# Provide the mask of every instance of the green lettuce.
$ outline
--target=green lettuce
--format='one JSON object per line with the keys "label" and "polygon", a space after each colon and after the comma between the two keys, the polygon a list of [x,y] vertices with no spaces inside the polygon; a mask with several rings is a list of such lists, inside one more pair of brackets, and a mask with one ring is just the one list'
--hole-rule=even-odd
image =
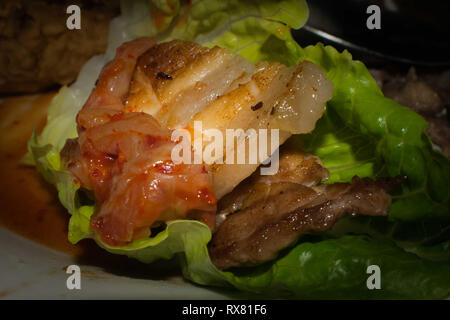
{"label": "green lettuce", "polygon": [[325,47],[321,44],[305,48],[301,56],[320,65],[328,77],[335,85],[335,91],[332,99],[327,105],[327,111],[312,134],[295,137],[296,142],[305,150],[319,156],[330,171],[330,179],[328,183],[350,181],[353,175],[364,177],[377,178],[387,176],[407,176],[407,181],[401,185],[401,189],[394,192],[388,219],[381,217],[358,217],[354,219],[344,219],[338,222],[331,234],[335,236],[348,233],[367,234],[377,238],[389,238],[403,248],[424,257],[442,260],[450,258],[450,247],[439,242],[450,238],[450,205],[449,201],[450,179],[450,163],[442,154],[434,150],[425,132],[428,123],[416,113],[384,97],[364,65],[358,61],[353,61],[349,52],[338,53],[333,47]]}
{"label": "green lettuce", "polygon": [[[76,137],[76,115],[86,100],[104,64],[113,58],[115,50],[122,42],[141,36],[153,36],[161,42],[177,38],[194,41],[210,47],[216,45],[227,48],[251,61],[277,61],[292,65],[306,59],[318,64],[335,86],[333,98],[328,104],[326,113],[312,134],[293,138],[301,147],[319,156],[331,173],[330,182],[350,180],[353,175],[369,177],[407,175],[409,179],[396,194],[389,216],[390,220],[411,222],[435,219],[448,227],[448,201],[449,161],[434,150],[424,131],[427,125],[425,120],[413,112],[384,97],[364,65],[352,59],[348,52],[339,53],[332,48],[319,45],[302,48],[292,39],[289,28],[300,28],[309,15],[305,1],[222,1],[218,0],[176,1],[122,1],[122,15],[111,22],[108,48],[105,55],[92,58],[81,71],[76,82],[69,87],[64,87],[53,100],[49,109],[47,124],[40,136],[33,135],[29,142],[29,153],[25,159],[27,163],[35,165],[48,181],[56,186],[60,200],[70,213],[69,239],[73,244],[85,238],[92,238],[103,248],[115,254],[125,255],[147,263],[160,259],[179,257],[184,276],[198,284],[216,286],[233,286],[241,290],[272,297],[319,298],[444,298],[450,294],[449,263],[429,261],[418,257],[446,257],[441,253],[448,250],[448,243],[440,242],[427,247],[414,242],[409,254],[392,242],[398,240],[389,236],[375,237],[374,227],[358,233],[368,233],[374,236],[352,235],[355,224],[351,224],[345,231],[302,242],[281,252],[279,258],[260,267],[224,272],[217,270],[210,260],[207,248],[211,233],[207,226],[197,221],[179,220],[170,222],[165,230],[149,238],[137,240],[125,247],[110,247],[100,241],[90,230],[90,219],[96,208],[64,166],[59,153],[67,139]],[[368,290],[365,281],[368,276],[365,269],[372,264],[380,266],[382,274],[382,290]]]}
{"label": "green lettuce", "polygon": [[327,114],[318,124],[318,128],[310,135],[303,137],[305,150],[318,155],[331,171],[331,182],[349,180],[356,173],[373,178],[384,176],[406,176],[407,180],[402,186],[402,190],[396,194],[388,216],[394,220],[412,221],[423,219],[435,219],[450,220],[450,163],[443,155],[433,149],[425,130],[428,124],[420,115],[390,99],[385,98],[363,63],[353,60],[348,52],[339,53],[333,47],[320,45],[306,47],[301,53],[301,59],[309,60],[321,66],[327,77],[335,86],[333,98],[327,105]]}
{"label": "green lettuce", "polygon": [[450,260],[450,223],[443,221],[431,221],[425,220],[409,222],[397,221],[391,221],[383,217],[375,217],[359,216],[355,218],[344,218],[339,220],[327,234],[332,237],[338,237],[348,234],[365,234],[369,235],[375,239],[388,239],[393,241],[400,247],[409,252],[413,252],[420,257],[431,260],[440,261]]}
{"label": "green lettuce", "polygon": [[[334,239],[321,239],[303,242],[294,247],[284,250],[278,259],[254,268],[235,269],[231,272],[223,272],[214,267],[208,255],[207,244],[211,238],[211,232],[205,224],[195,221],[180,220],[168,223],[167,228],[151,239],[140,239],[125,247],[110,247],[97,240],[98,244],[110,252],[116,254],[125,255],[145,263],[150,263],[159,259],[167,259],[177,256],[180,260],[184,276],[195,283],[212,286],[233,286],[243,291],[249,292],[264,298],[325,298],[336,299],[340,298],[369,299],[407,298],[412,299],[422,298],[430,299],[447,297],[450,293],[450,274],[448,270],[449,264],[424,260],[413,254],[405,252],[387,240],[381,241],[365,236],[352,236],[348,235]],[[370,273],[366,269],[373,264],[381,269],[381,290],[368,290],[367,283]]]}

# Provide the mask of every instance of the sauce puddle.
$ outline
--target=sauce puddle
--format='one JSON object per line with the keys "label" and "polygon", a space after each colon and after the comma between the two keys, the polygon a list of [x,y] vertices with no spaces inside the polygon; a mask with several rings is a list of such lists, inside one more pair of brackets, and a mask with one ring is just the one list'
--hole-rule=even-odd
{"label": "sauce puddle", "polygon": [[85,250],[82,245],[73,245],[67,239],[67,228],[69,217],[67,211],[59,204],[56,193],[52,186],[46,183],[34,167],[27,166],[20,163],[27,150],[26,146],[34,128],[41,130],[45,123],[47,109],[54,93],[16,97],[3,99],[0,104],[0,112],[1,116],[0,123],[0,225],[14,232],[51,248],[73,255],[81,255]]}

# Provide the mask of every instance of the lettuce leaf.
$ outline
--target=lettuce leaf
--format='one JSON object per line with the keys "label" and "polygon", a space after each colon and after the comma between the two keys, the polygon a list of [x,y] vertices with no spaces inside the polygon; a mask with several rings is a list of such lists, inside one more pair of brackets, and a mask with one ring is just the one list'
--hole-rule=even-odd
{"label": "lettuce leaf", "polygon": [[[435,219],[450,220],[450,163],[444,156],[433,149],[425,130],[428,124],[420,115],[390,99],[385,98],[363,63],[353,60],[347,51],[340,53],[332,47],[319,44],[305,48],[301,54],[302,59],[310,60],[322,67],[328,79],[334,83],[335,89],[332,100],[327,104],[328,108],[325,118],[318,124],[318,128],[311,135],[304,137],[306,150],[319,156],[331,171],[332,178],[330,182],[349,180],[351,172],[355,169],[364,176],[375,178],[382,176],[407,176],[407,181],[402,186],[402,191],[395,195],[389,214],[391,220],[413,221],[426,218]],[[350,153],[354,159],[345,158]],[[367,146],[360,139],[360,137],[367,141]],[[353,149],[349,153],[348,148]]]}
{"label": "lettuce leaf", "polygon": [[408,177],[402,188],[394,193],[388,219],[381,217],[374,218],[362,217],[340,220],[329,234],[336,236],[349,233],[370,235],[377,238],[389,238],[406,250],[414,252],[422,257],[438,260],[450,259],[450,247],[439,242],[450,238],[450,205],[449,201],[450,183],[450,163],[443,155],[434,150],[424,130],[428,124],[421,116],[383,96],[365,67],[361,62],[351,60],[351,55],[347,52],[339,53],[332,47],[320,45],[306,48],[302,54],[303,58],[318,63],[335,86],[334,98],[329,102],[326,114],[318,123],[316,128],[312,134],[295,137],[296,143],[301,145],[303,149],[320,157],[330,172],[330,179],[328,183],[350,181],[353,175],[374,178],[399,175]]}
{"label": "lettuce leaf", "polygon": [[[326,239],[316,242],[310,242],[306,241],[285,252],[275,262],[248,270],[232,273],[225,273],[229,281],[237,288],[258,293],[267,292],[273,297],[317,298],[338,299],[346,298],[363,299],[389,299],[396,298],[421,299],[446,298],[450,293],[450,277],[447,264],[422,260],[413,254],[406,253],[388,241],[378,241],[366,236],[346,236],[336,239]],[[380,268],[381,289],[377,290],[369,290],[367,286],[369,275],[366,268],[374,264]]]}
{"label": "lettuce leaf", "polygon": [[[76,137],[75,116],[86,100],[104,64],[114,57],[115,48],[125,41],[141,36],[153,36],[162,42],[176,38],[195,41],[207,46],[219,45],[243,56],[251,61],[270,60],[291,65],[305,59],[318,63],[336,87],[325,116],[311,135],[296,138],[309,151],[321,157],[331,174],[331,181],[347,181],[354,175],[373,177],[385,175],[408,175],[409,181],[398,194],[390,213],[390,219],[411,221],[425,218],[448,219],[449,162],[433,150],[424,130],[427,124],[421,117],[384,97],[363,64],[352,59],[348,52],[338,53],[334,48],[317,45],[303,49],[291,38],[290,27],[299,28],[305,23],[308,13],[305,1],[226,1],[214,0],[180,1],[138,0],[121,2],[122,15],[111,22],[108,48],[105,55],[92,58],[81,71],[77,80],[72,86],[62,88],[50,106],[47,124],[40,136],[33,135],[29,143],[28,162],[34,164],[49,182],[55,184],[61,202],[72,215],[69,224],[69,239],[73,244],[84,238],[92,238],[102,247],[115,254],[126,255],[146,263],[178,256],[185,276],[198,284],[220,286],[233,286],[241,290],[274,297],[331,298],[337,297],[376,298],[442,298],[449,295],[448,262],[431,262],[405,252],[388,240],[378,240],[364,236],[340,236],[334,239],[304,242],[285,250],[278,259],[257,268],[221,272],[211,263],[207,249],[211,234],[207,226],[197,221],[179,220],[170,222],[165,230],[150,238],[138,240],[124,247],[108,247],[90,232],[89,222],[96,206],[83,198],[83,191],[61,162],[59,153],[67,139]],[[382,271],[382,290],[368,290],[365,284],[366,269],[369,264],[378,264]],[[441,249],[448,249],[448,244],[440,243],[433,247],[414,247],[415,253],[430,256],[440,256]]]}
{"label": "lettuce leaf", "polygon": [[[193,1],[191,5],[185,7],[166,30],[157,36],[161,40],[183,39],[197,42],[205,46],[211,47],[217,45],[241,55],[252,62],[263,61],[278,61],[290,65],[296,63],[297,56],[296,52],[297,46],[290,33],[291,27],[297,29],[304,25],[308,16],[308,9],[305,1],[244,1],[232,0],[230,1]],[[280,53],[274,56],[274,52]]]}
{"label": "lettuce leaf", "polygon": [[450,223],[439,221],[430,221],[424,220],[411,222],[395,221],[390,221],[383,217],[375,217],[359,216],[355,218],[344,218],[339,220],[327,234],[332,237],[339,237],[348,234],[365,234],[369,235],[375,239],[388,239],[393,241],[400,247],[409,252],[413,252],[420,257],[430,260],[441,261],[450,260]]}
{"label": "lettuce leaf", "polygon": [[[319,298],[336,299],[340,298],[377,299],[401,298],[416,299],[433,299],[444,298],[450,295],[450,273],[448,273],[449,264],[424,260],[411,253],[406,253],[389,241],[378,241],[366,236],[345,236],[335,239],[321,239],[313,242],[305,241],[292,248],[285,249],[276,260],[254,268],[235,269],[231,272],[220,271],[213,265],[208,255],[207,244],[211,238],[211,232],[207,226],[197,221],[179,220],[168,223],[167,228],[152,238],[138,240],[125,247],[108,247],[97,240],[99,245],[114,254],[125,255],[145,263],[150,263],[160,258],[169,259],[175,255],[179,257],[185,277],[199,284],[213,286],[233,286],[243,291],[252,293],[264,298]],[[381,290],[369,290],[367,286],[367,266],[377,265],[381,271]]]}

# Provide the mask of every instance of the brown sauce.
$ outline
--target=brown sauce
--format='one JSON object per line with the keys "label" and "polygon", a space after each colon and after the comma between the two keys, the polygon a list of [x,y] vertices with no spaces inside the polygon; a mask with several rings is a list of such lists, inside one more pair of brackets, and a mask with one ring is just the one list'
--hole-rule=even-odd
{"label": "brown sauce", "polygon": [[69,216],[66,210],[59,204],[55,189],[43,180],[35,168],[23,165],[19,162],[26,152],[26,144],[34,128],[41,129],[45,123],[47,109],[54,92],[45,94],[8,98],[0,100],[0,225],[14,232],[59,251],[77,255],[82,254],[85,248],[81,245],[73,245],[67,239],[67,228]]}

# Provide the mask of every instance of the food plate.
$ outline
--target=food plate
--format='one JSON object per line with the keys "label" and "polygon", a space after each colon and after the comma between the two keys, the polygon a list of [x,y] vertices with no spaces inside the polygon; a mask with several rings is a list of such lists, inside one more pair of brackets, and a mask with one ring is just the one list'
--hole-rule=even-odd
{"label": "food plate", "polygon": [[[47,248],[13,233],[1,227],[0,232],[0,272],[1,276],[0,287],[0,299],[7,299],[159,299],[223,299],[238,298],[237,294],[226,290],[215,290],[193,285],[185,280],[174,269],[174,265],[169,262],[162,262],[150,267],[144,266],[148,269],[158,270],[158,274],[171,272],[173,274],[153,279],[148,273],[144,278],[143,268],[137,267],[142,278],[133,273],[133,265],[136,271],[136,265],[130,261],[122,261],[122,271],[131,266],[126,273],[115,273],[106,271],[100,266],[84,264],[72,256]],[[80,265],[81,273],[81,289],[68,290],[66,283],[69,276],[66,272],[67,267],[74,264]]]}

